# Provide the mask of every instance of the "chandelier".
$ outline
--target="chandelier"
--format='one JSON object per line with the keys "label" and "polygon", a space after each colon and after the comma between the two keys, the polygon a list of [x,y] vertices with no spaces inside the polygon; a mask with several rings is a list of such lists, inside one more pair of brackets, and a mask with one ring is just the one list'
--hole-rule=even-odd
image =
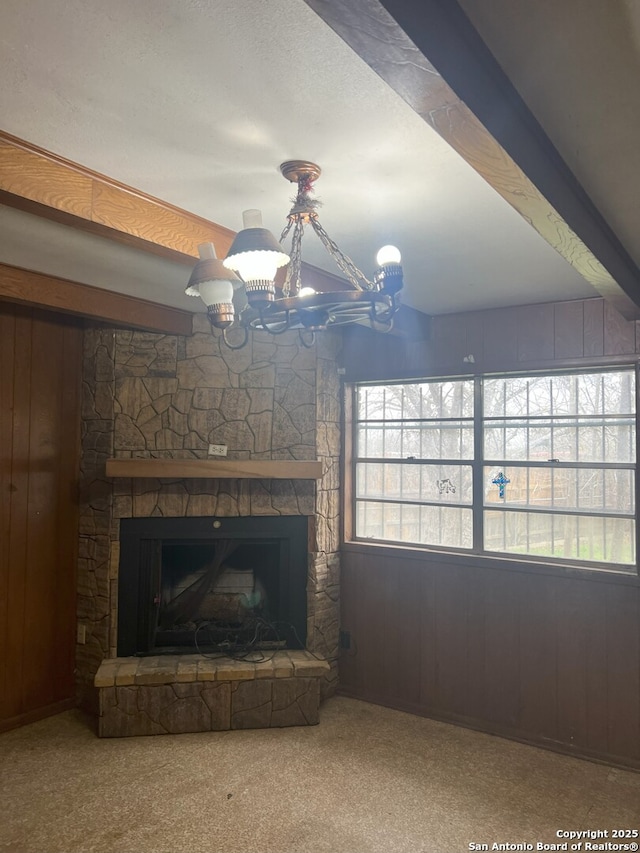
{"label": "chandelier", "polygon": [[[221,330],[224,341],[231,349],[241,349],[247,342],[251,328],[277,335],[292,329],[298,330],[303,345],[312,346],[316,332],[332,327],[355,323],[364,323],[378,330],[389,331],[399,306],[399,295],[404,282],[400,253],[394,246],[384,246],[377,254],[378,268],[370,281],[328,235],[318,219],[317,209],[319,202],[312,197],[313,185],[322,172],[315,163],[295,160],[283,163],[279,168],[286,179],[297,184],[297,193],[279,241],[263,225],[260,211],[250,210],[243,213],[243,230],[238,233],[225,259],[217,259],[213,243],[199,245],[200,259],[195,266],[186,289],[188,295],[200,297],[206,305],[209,320],[212,326]],[[305,226],[310,226],[349,283],[349,289],[321,292],[302,284],[302,240]],[[247,303],[236,318],[233,301],[234,290],[244,291]],[[290,237],[292,243],[288,254],[281,244]]]}

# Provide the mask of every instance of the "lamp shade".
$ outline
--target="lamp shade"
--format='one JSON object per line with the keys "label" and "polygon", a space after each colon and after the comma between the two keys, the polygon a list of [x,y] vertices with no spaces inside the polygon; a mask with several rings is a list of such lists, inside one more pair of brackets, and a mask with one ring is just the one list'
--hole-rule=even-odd
{"label": "lamp shade", "polygon": [[[275,293],[274,281],[277,269],[289,263],[290,258],[282,249],[275,237],[268,229],[256,226],[245,228],[237,234],[227,255],[223,262],[225,267],[238,273],[245,283],[249,302],[254,303],[273,301]],[[261,221],[260,211],[245,211],[244,217],[245,223]]]}
{"label": "lamp shade", "polygon": [[238,277],[234,272],[224,267],[221,259],[215,259],[201,260],[196,263],[189,280],[185,293],[190,296],[199,296],[205,299],[203,291],[203,285],[207,282],[226,282],[230,284],[232,290],[241,287],[242,283]]}
{"label": "lamp shade", "polygon": [[207,307],[208,314],[211,324],[219,328],[224,328],[231,324],[234,318],[233,295],[234,288],[240,288],[242,283],[232,270],[225,268],[221,260],[216,257],[215,249],[212,243],[205,243],[198,247],[200,258],[193,270],[185,293],[190,296],[200,297]]}

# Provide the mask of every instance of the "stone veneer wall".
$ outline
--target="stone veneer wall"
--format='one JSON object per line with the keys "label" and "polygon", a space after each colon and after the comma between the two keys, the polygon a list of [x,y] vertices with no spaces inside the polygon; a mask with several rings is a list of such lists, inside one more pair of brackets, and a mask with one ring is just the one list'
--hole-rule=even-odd
{"label": "stone veneer wall", "polygon": [[[336,360],[341,338],[325,332],[309,350],[301,345],[296,332],[275,337],[255,332],[246,347],[236,352],[225,347],[218,333],[212,334],[205,315],[195,314],[192,337],[106,329],[89,329],[85,332],[78,621],[86,629],[86,642],[77,646],[77,667],[80,697],[85,705],[94,702],[93,678],[102,660],[116,656],[119,528],[121,518],[159,516],[309,515],[315,518],[315,538],[309,558],[307,648],[329,659],[332,667],[322,686],[324,696],[334,691],[337,680],[339,589],[339,506],[340,388]],[[320,459],[323,463],[323,478],[317,482],[295,480],[105,479],[104,468],[107,458],[207,458],[208,443],[228,444],[228,459]]]}

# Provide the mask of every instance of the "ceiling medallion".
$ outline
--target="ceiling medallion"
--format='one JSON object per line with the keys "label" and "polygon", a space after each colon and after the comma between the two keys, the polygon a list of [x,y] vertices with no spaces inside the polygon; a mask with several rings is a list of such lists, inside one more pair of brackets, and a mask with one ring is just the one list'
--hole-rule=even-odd
{"label": "ceiling medallion", "polygon": [[[186,291],[187,295],[200,296],[207,306],[207,313],[212,326],[221,329],[224,341],[231,349],[239,349],[247,343],[250,329],[262,330],[274,335],[293,329],[299,330],[302,343],[311,347],[316,332],[335,326],[362,322],[382,331],[389,330],[399,306],[399,295],[404,283],[400,252],[393,246],[384,246],[377,254],[378,267],[372,280],[368,279],[327,234],[320,222],[317,213],[318,201],[312,198],[313,185],[321,173],[320,167],[310,162],[295,160],[281,164],[280,169],[285,179],[297,184],[297,193],[279,241],[263,226],[260,210],[244,211],[244,229],[238,233],[225,259],[218,259],[212,243],[199,245],[200,258],[193,271]],[[302,239],[306,225],[311,227],[348,282],[348,289],[322,292],[304,286],[302,279]],[[244,290],[247,303],[236,319],[233,301],[234,290]],[[288,254],[281,246],[288,237],[292,242]],[[276,278],[281,267],[286,267],[283,277]]]}

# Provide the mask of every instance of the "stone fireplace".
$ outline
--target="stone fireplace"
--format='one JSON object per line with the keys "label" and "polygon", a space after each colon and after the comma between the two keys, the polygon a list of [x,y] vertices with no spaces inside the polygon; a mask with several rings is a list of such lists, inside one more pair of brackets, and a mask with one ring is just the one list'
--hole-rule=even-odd
{"label": "stone fireplace", "polygon": [[[275,337],[256,332],[242,351],[227,350],[218,334],[212,334],[205,315],[196,314],[191,337],[99,328],[86,330],[84,362],[77,668],[80,699],[96,708],[95,674],[103,661],[118,657],[119,649],[135,654],[119,635],[118,610],[124,600],[118,588],[131,576],[126,557],[121,562],[121,546],[131,522],[146,519],[154,528],[156,540],[176,540],[173,526],[179,521],[212,528],[216,519],[228,529],[246,519],[256,519],[262,524],[258,538],[279,540],[278,520],[301,518],[308,533],[303,576],[277,583],[290,584],[303,607],[285,614],[303,620],[297,633],[310,652],[329,661],[329,670],[322,669],[320,689],[323,697],[334,691],[337,679],[339,588],[339,506],[340,388],[336,360],[341,338],[323,333],[313,347],[305,349],[294,332]],[[105,466],[108,459],[207,460],[209,444],[227,444],[229,462],[320,460],[323,473],[318,480],[228,477],[106,477]],[[245,550],[238,571],[245,571],[252,554]]]}

